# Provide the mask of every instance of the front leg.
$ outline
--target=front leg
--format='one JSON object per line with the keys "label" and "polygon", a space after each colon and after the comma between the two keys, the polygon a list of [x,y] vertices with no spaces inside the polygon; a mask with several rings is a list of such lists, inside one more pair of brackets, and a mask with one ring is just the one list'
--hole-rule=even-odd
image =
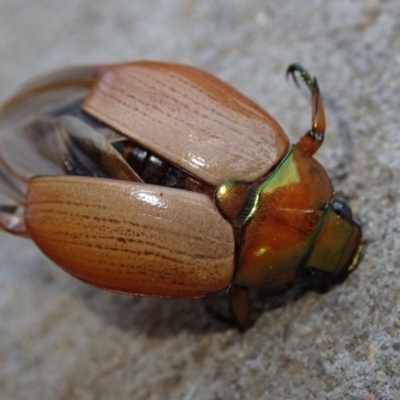
{"label": "front leg", "polygon": [[245,330],[249,326],[251,313],[251,306],[248,288],[243,286],[233,285],[230,291],[230,301],[231,311],[235,320],[236,324],[240,330]]}
{"label": "front leg", "polygon": [[325,123],[324,108],[322,99],[316,78],[312,78],[306,70],[300,64],[293,64],[288,67],[286,74],[287,76],[291,74],[297,86],[299,86],[295,73],[299,72],[301,76],[307,85],[311,92],[312,98],[311,97],[312,107],[312,124],[311,128],[300,140],[296,145],[310,155],[312,155],[316,152],[323,142],[326,125]]}

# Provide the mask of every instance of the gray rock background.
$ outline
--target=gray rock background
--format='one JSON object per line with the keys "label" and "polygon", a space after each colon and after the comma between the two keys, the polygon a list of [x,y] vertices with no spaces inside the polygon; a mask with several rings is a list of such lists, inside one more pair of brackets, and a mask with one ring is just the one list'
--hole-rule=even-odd
{"label": "gray rock background", "polygon": [[20,84],[39,73],[70,64],[150,59],[192,64],[211,72],[235,86],[272,113],[295,142],[310,126],[309,96],[285,81],[284,70],[289,63],[299,61],[318,77],[325,101],[329,126],[325,143],[317,157],[326,167],[338,191],[348,198],[354,211],[363,222],[367,244],[365,257],[358,269],[342,284],[323,294],[309,292],[295,301],[290,295],[268,298],[254,327],[242,334],[213,320],[205,312],[201,301],[162,300],[119,296],[88,287],[67,275],[43,257],[30,241],[0,234],[0,399],[276,399],[381,400],[400,399],[400,237],[400,131],[400,4],[398,0],[374,1],[263,1],[155,0],[149,1],[107,0],[1,0],[0,5],[0,97],[4,99]]}

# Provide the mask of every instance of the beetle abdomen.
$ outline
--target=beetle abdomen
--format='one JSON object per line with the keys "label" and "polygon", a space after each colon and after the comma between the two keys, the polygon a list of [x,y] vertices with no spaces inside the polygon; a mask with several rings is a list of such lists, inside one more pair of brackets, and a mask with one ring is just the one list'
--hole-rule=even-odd
{"label": "beetle abdomen", "polygon": [[[81,110],[82,101],[78,101],[53,113],[54,117],[69,115],[78,118],[84,123],[108,140],[121,155],[127,163],[145,183],[174,188],[198,192],[207,194],[211,197],[215,188],[201,181],[181,168],[161,159],[151,152],[138,145],[134,141],[127,139],[115,130],[107,126],[100,121]],[[70,149],[66,166],[66,173],[69,175],[93,176],[90,165],[85,165],[85,158],[79,160],[74,154],[73,147],[80,144],[70,142],[66,147]],[[115,177],[111,173],[103,177]]]}
{"label": "beetle abdomen", "polygon": [[215,188],[205,183],[194,177],[182,169],[167,162],[162,160],[152,153],[135,144],[133,141],[128,140],[115,143],[114,146],[121,154],[127,162],[137,173],[141,177],[145,183],[174,188],[198,192],[207,194],[211,197]]}

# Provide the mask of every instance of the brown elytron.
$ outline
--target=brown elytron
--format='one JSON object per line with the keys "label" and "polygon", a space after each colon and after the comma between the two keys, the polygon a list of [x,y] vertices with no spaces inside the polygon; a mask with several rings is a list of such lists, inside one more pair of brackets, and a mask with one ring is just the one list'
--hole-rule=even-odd
{"label": "brown elytron", "polygon": [[132,139],[139,144],[202,180],[216,186],[230,179],[253,181],[265,175],[288,151],[288,139],[276,121],[267,113],[247,98],[228,85],[209,74],[191,67],[151,62],[136,62],[108,69],[103,72],[91,89],[83,105],[85,111]]}

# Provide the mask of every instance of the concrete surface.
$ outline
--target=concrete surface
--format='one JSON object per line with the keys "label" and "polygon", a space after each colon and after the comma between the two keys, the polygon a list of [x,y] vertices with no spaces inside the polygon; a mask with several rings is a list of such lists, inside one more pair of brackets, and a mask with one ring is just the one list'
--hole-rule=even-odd
{"label": "concrete surface", "polygon": [[336,188],[348,198],[354,211],[363,222],[367,240],[366,255],[358,269],[342,284],[323,294],[308,292],[295,301],[290,293],[280,297],[267,297],[255,326],[242,334],[211,319],[204,311],[202,302],[131,298],[107,293],[87,286],[71,278],[43,257],[29,241],[0,234],[0,399],[276,399],[380,400],[400,399],[400,237],[400,72],[400,4],[398,0],[374,1],[337,0],[333,1],[231,1],[155,0],[149,1],[107,0],[0,0],[0,96],[4,98],[23,82],[37,74],[53,68],[72,64],[143,59],[165,60],[196,65],[225,79],[269,110],[296,141],[310,125],[309,98],[283,79],[285,67],[293,61],[300,62],[318,77],[326,104],[329,124],[326,141],[317,156],[334,180]]}

